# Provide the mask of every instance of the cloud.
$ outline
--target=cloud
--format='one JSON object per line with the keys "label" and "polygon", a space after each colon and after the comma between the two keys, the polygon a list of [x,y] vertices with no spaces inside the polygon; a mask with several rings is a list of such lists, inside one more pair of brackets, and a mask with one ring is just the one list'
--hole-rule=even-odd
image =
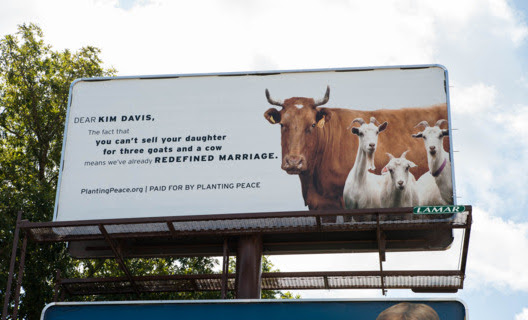
{"label": "cloud", "polygon": [[528,121],[528,105],[515,105],[505,97],[503,91],[498,89],[496,85],[480,83],[468,86],[455,86],[451,90],[452,127],[458,130],[453,131],[453,138],[454,150],[460,151],[454,154],[454,161],[457,195],[461,197],[460,202],[480,205],[499,215],[506,214],[522,219],[524,217],[522,208],[526,207],[528,192],[524,184],[528,179],[528,172],[515,165],[528,162],[528,130],[525,125]]}
{"label": "cloud", "polygon": [[518,314],[515,315],[515,320],[528,320],[528,308],[523,308],[522,312]]}
{"label": "cloud", "polygon": [[452,108],[456,112],[461,115],[472,115],[478,112],[488,112],[496,105],[498,92],[495,86],[482,83],[477,83],[470,86],[458,88],[459,87],[452,88],[450,91],[451,94]]}
{"label": "cloud", "polygon": [[528,292],[528,274],[525,269],[528,264],[528,255],[524,254],[528,251],[528,223],[517,223],[490,215],[490,213],[478,208],[474,208],[474,222],[472,230],[468,262],[468,276],[466,282],[468,289],[475,289],[487,285],[508,290],[515,290]]}
{"label": "cloud", "polygon": [[[228,71],[263,69],[276,66],[280,69],[429,63],[439,61],[450,48],[465,47],[470,54],[479,48],[473,45],[481,40],[482,45],[489,41],[488,33],[507,39],[511,44],[520,43],[526,38],[527,27],[505,0],[487,0],[443,1],[441,6],[435,1],[404,1],[388,0],[383,2],[310,0],[306,1],[213,1],[177,2],[166,0],[145,1],[121,0],[81,0],[77,1],[57,0],[42,2],[34,0],[5,0],[2,5],[10,14],[0,14],[3,21],[1,32],[18,23],[33,21],[41,24],[52,43],[59,48],[76,48],[89,44],[103,48],[103,55],[108,64],[115,66],[122,75]],[[449,48],[442,42],[446,39],[450,39]]]}

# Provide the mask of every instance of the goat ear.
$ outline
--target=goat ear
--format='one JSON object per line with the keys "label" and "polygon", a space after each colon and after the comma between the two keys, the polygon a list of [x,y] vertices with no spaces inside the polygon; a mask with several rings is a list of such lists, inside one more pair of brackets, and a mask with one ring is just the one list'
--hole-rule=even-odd
{"label": "goat ear", "polygon": [[388,174],[389,170],[388,170],[387,166],[386,166],[382,169],[381,174],[384,175]]}
{"label": "goat ear", "polygon": [[280,122],[281,121],[281,117],[280,113],[277,109],[273,108],[269,108],[264,114],[264,117],[272,124],[276,124]]}
{"label": "goat ear", "polygon": [[417,167],[417,166],[414,162],[410,161],[408,161],[410,168],[412,168]]}
{"label": "goat ear", "polygon": [[442,131],[442,136],[444,137],[445,136],[449,136],[449,130],[445,129],[443,130]]}
{"label": "goat ear", "polygon": [[412,137],[415,138],[423,138],[423,132],[420,132],[416,134],[412,134]]}
{"label": "goat ear", "polygon": [[448,123],[448,121],[444,119],[441,119],[437,121],[435,125],[435,126],[439,127],[446,123]]}
{"label": "goat ear", "polygon": [[352,127],[351,132],[356,135],[359,135],[359,132],[358,127]]}
{"label": "goat ear", "polygon": [[382,132],[383,131],[387,128],[388,124],[389,123],[385,121],[385,122],[381,124],[378,128],[378,132]]}

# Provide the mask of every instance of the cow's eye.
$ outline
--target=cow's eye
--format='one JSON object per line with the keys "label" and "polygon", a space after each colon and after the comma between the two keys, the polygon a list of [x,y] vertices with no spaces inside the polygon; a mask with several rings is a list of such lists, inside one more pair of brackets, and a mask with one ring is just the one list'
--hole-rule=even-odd
{"label": "cow's eye", "polygon": [[311,127],[312,127],[312,128],[316,126],[316,123],[313,123]]}

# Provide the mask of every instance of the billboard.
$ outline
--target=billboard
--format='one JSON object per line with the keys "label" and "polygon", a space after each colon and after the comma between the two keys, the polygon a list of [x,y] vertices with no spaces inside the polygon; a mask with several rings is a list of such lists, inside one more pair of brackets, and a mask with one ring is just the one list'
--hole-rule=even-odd
{"label": "billboard", "polygon": [[203,319],[214,318],[220,320],[255,319],[289,319],[318,320],[322,319],[335,320],[393,320],[406,319],[429,320],[468,320],[465,304],[460,301],[454,300],[317,300],[235,301],[225,301],[161,302],[110,302],[80,303],[57,303],[46,306],[42,313],[41,320],[66,320],[71,319],[80,320],[97,319],[101,320],[110,319],[158,319],[171,318],[175,316],[184,319]]}
{"label": "billboard", "polygon": [[345,209],[454,204],[454,188],[451,146],[447,70],[438,64],[413,67],[387,67],[379,68],[189,75],[158,77],[131,77],[77,80],[71,88],[54,221],[165,216],[273,212],[330,209]]}

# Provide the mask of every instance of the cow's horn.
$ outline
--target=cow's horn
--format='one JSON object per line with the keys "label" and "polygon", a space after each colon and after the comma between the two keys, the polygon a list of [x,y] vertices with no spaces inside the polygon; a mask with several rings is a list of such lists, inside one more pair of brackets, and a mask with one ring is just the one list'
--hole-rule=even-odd
{"label": "cow's horn", "polygon": [[270,104],[278,106],[283,107],[283,102],[273,100],[271,97],[269,92],[267,88],[265,91],[266,97],[268,101]]}
{"label": "cow's horn", "polygon": [[365,121],[361,118],[357,118],[353,120],[352,123],[359,123],[361,125],[365,124]]}
{"label": "cow's horn", "polygon": [[320,100],[315,101],[314,104],[314,108],[319,106],[322,105],[326,104],[329,101],[330,89],[328,85],[327,88],[324,98]]}
{"label": "cow's horn", "polygon": [[375,117],[371,117],[370,119],[370,123],[373,123],[377,126],[381,125],[380,124],[378,121]]}
{"label": "cow's horn", "polygon": [[425,128],[429,127],[429,126],[428,122],[424,120],[425,121],[422,121],[415,126],[415,128],[421,126],[422,124]]}
{"label": "cow's horn", "polygon": [[435,125],[435,126],[439,127],[445,123],[447,123],[447,120],[443,119],[441,119],[437,121]]}

